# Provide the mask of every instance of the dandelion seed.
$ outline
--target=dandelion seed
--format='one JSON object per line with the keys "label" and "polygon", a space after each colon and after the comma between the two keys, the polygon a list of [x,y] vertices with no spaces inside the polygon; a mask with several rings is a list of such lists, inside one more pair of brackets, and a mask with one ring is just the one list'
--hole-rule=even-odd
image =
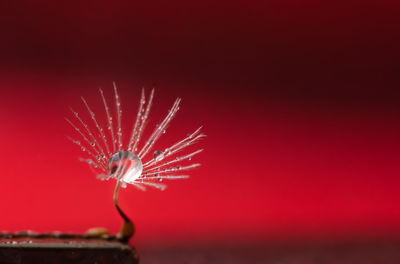
{"label": "dandelion seed", "polygon": [[[122,241],[127,242],[134,233],[134,226],[132,222],[120,208],[117,199],[119,187],[125,188],[129,183],[141,190],[145,191],[147,186],[162,190],[166,188],[165,184],[159,183],[168,180],[187,179],[189,175],[173,175],[175,173],[194,168],[201,164],[196,163],[187,165],[175,164],[191,160],[196,154],[201,153],[202,149],[176,157],[175,154],[196,143],[206,135],[200,133],[201,127],[178,142],[162,151],[157,149],[153,153],[153,157],[144,162],[146,156],[153,148],[160,137],[165,134],[168,126],[178,111],[181,99],[177,98],[161,123],[157,124],[150,137],[140,146],[139,144],[148,119],[154,96],[154,88],[146,100],[144,89],[142,91],[135,120],[132,125],[131,135],[128,143],[124,146],[123,139],[122,122],[121,100],[115,82],[113,83],[116,114],[116,131],[113,124],[113,118],[105,95],[101,89],[99,90],[106,114],[107,124],[105,130],[96,119],[95,114],[89,106],[86,100],[82,97],[83,102],[98,133],[93,133],[88,124],[78,113],[71,109],[74,116],[80,124],[81,128],[66,118],[66,120],[82,138],[83,142],[68,138],[90,157],[80,160],[88,164],[92,171],[97,170],[97,178],[101,180],[115,179],[117,181],[113,197],[115,207],[124,220],[119,236]],[[107,137],[105,131],[109,131]],[[166,167],[172,164],[174,167]],[[132,121],[131,116],[127,115]]]}

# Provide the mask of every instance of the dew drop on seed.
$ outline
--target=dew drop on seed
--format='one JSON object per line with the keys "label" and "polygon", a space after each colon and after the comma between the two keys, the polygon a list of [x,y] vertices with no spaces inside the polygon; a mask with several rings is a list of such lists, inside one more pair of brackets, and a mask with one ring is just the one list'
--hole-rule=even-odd
{"label": "dew drop on seed", "polygon": [[121,182],[132,183],[139,178],[143,170],[143,166],[141,161],[139,157],[135,154],[131,152],[127,151],[119,151],[110,157],[107,166],[107,168],[112,177],[121,180]]}

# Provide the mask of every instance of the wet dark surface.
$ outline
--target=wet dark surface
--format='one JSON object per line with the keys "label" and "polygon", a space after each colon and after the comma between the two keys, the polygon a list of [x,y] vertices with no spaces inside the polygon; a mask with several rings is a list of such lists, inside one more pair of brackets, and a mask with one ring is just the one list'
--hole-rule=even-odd
{"label": "wet dark surface", "polygon": [[0,264],[41,263],[45,264],[62,263],[95,263],[99,264],[112,263],[135,264],[138,262],[135,250],[123,243],[115,241],[109,241],[102,239],[82,239],[78,238],[72,239],[62,239],[52,238],[48,239],[30,238],[22,238],[4,239],[0,239]]}
{"label": "wet dark surface", "polygon": [[360,241],[356,242],[339,242],[289,243],[241,246],[195,247],[175,247],[159,249],[140,249],[141,264],[170,263],[230,263],[234,264],[251,263],[290,264],[329,264],[333,263],[348,264],[396,264],[400,263],[400,241]]}

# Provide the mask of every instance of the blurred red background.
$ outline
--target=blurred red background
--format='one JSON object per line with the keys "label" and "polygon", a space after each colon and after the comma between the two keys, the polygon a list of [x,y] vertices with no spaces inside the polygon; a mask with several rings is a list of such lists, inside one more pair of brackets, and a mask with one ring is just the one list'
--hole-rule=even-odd
{"label": "blurred red background", "polygon": [[155,104],[147,130],[148,134],[178,96],[183,98],[181,110],[158,145],[163,148],[202,125],[208,137],[196,146],[206,150],[194,160],[204,164],[193,172],[190,180],[171,182],[165,192],[153,191],[141,192],[131,187],[121,191],[120,204],[135,221],[138,231],[132,242],[137,245],[187,243],[243,243],[279,239],[335,237],[400,236],[400,153],[400,119],[399,64],[400,30],[399,5],[390,1],[343,1],[329,2],[288,0],[284,1],[204,1],[200,2],[170,1],[134,2],[130,1],[42,2],[25,1],[1,3],[0,30],[0,158],[2,167],[0,190],[0,229],[11,231],[30,229],[41,231],[55,230],[81,232],[93,226],[104,226],[117,233],[121,220],[112,204],[113,182],[99,182],[85,164],[77,160],[85,155],[65,137],[76,135],[63,118],[70,117],[69,106],[85,114],[80,96],[85,96],[99,117],[104,115],[97,88],[101,87],[112,100],[112,80],[118,83],[122,101],[124,124],[129,128],[136,113],[141,87],[156,88]]}

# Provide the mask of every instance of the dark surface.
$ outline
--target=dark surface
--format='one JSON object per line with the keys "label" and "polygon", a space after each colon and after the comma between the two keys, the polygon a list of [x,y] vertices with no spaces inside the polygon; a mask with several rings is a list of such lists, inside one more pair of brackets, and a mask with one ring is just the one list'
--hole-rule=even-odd
{"label": "dark surface", "polygon": [[197,264],[210,263],[214,264],[221,263],[238,264],[247,263],[256,264],[260,263],[273,264],[359,264],[396,264],[400,263],[400,241],[383,242],[377,241],[360,241],[356,242],[305,242],[274,244],[240,246],[198,247],[174,247],[158,249],[140,249],[141,260],[141,264],[152,264],[161,263],[165,264],[174,263],[184,263]]}
{"label": "dark surface", "polygon": [[107,241],[100,239],[42,239],[20,238],[14,239],[0,239],[0,264],[39,263],[47,264],[56,263],[95,263],[99,264],[108,263],[134,264],[138,262],[136,251],[127,245],[116,241]]}
{"label": "dark surface", "polygon": [[[317,242],[303,241],[288,243],[279,243],[273,242],[261,244],[234,246],[230,245],[210,246],[212,245],[193,246],[145,247],[140,249],[140,264],[155,264],[184,263],[188,264],[219,263],[241,264],[248,263],[291,264],[329,264],[333,263],[348,264],[400,264],[400,241],[381,241],[322,241]],[[100,239],[36,239],[32,240],[19,238],[11,240],[0,239],[0,264],[29,263],[117,263],[129,264],[138,262],[137,251],[122,243],[114,241],[107,241]]]}

